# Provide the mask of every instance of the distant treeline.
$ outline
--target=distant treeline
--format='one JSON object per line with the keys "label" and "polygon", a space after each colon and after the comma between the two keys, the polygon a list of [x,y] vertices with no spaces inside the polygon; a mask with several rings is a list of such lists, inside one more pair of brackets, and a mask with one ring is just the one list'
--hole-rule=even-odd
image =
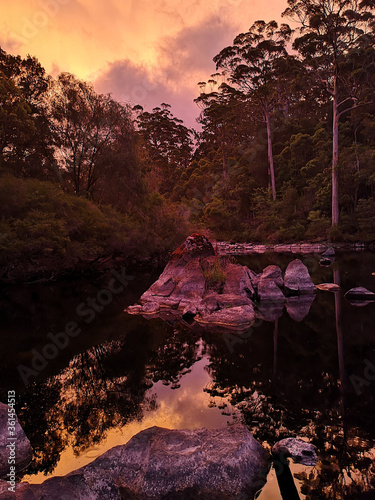
{"label": "distant treeline", "polygon": [[92,262],[118,255],[141,257],[172,250],[191,230],[207,230],[220,239],[269,242],[324,239],[339,240],[375,240],[375,98],[374,1],[290,0],[285,15],[298,21],[301,29],[294,32],[284,23],[257,21],[214,58],[217,71],[208,81],[199,83],[200,132],[186,128],[165,103],[149,112],[138,106],[119,103],[110,96],[96,93],[92,85],[65,72],[56,78],[49,77],[36,58],[13,56],[0,49],[0,263],[3,276],[43,269],[71,269],[81,262]]}

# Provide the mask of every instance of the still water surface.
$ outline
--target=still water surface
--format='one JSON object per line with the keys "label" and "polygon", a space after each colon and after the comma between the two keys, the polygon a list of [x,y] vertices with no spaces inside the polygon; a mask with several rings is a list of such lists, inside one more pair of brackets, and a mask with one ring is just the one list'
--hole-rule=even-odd
{"label": "still water surface", "polygon": [[[236,421],[244,422],[258,440],[266,445],[288,436],[299,436],[311,441],[318,447],[319,461],[316,467],[293,466],[292,470],[302,498],[311,499],[374,498],[375,372],[372,380],[367,367],[375,363],[375,302],[359,308],[349,304],[342,295],[351,287],[364,286],[375,291],[375,255],[371,253],[338,254],[335,264],[328,268],[321,267],[314,255],[302,258],[310,270],[314,283],[341,282],[341,291],[337,293],[319,291],[303,319],[285,311],[273,311],[266,321],[257,321],[245,339],[218,333],[201,333],[176,325],[127,315],[123,309],[137,300],[159,274],[134,273],[126,288],[88,322],[77,312],[79,305],[94,297],[113,279],[112,274],[97,280],[66,281],[52,284],[30,285],[21,289],[9,288],[3,291],[0,305],[3,316],[0,377],[1,387],[0,400],[5,402],[7,390],[17,390],[17,413],[34,450],[34,459],[22,480],[40,482],[53,475],[63,475],[86,464],[111,447],[125,443],[140,430],[156,425],[171,428],[217,428]],[[50,333],[59,334],[68,322],[76,322],[82,332],[35,374],[28,377],[26,387],[20,375],[19,366],[30,367],[35,353],[43,351]],[[296,255],[268,254],[237,258],[259,273],[267,264],[278,264],[283,269]],[[280,498],[274,471],[270,471],[268,481],[259,498],[265,500]]]}

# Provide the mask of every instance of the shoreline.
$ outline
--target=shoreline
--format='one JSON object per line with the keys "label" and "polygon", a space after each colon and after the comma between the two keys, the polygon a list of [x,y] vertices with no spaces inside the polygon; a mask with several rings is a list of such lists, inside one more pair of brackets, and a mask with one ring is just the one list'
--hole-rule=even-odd
{"label": "shoreline", "polygon": [[321,254],[330,248],[332,248],[337,252],[348,252],[375,251],[375,243],[360,242],[352,243],[345,242],[337,243],[322,242],[318,243],[308,243],[304,242],[284,244],[268,244],[242,243],[237,243],[213,241],[212,244],[219,254],[226,255],[241,255],[262,254],[267,252],[301,254]]}

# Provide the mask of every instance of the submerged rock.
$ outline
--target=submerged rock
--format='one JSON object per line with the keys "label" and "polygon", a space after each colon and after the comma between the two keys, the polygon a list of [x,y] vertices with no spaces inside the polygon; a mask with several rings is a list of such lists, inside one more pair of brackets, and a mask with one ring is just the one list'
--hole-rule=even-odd
{"label": "submerged rock", "polygon": [[288,458],[286,457],[291,457],[294,462],[297,463],[308,466],[312,466],[316,465],[317,461],[316,448],[313,444],[309,443],[297,438],[286,438],[276,443],[272,448],[272,454],[277,457]]}
{"label": "submerged rock", "polygon": [[358,287],[350,289],[348,292],[345,293],[345,297],[349,302],[362,301],[374,301],[375,299],[375,293],[363,287]]}
{"label": "submerged rock", "polygon": [[265,483],[270,464],[270,455],[254,438],[248,429],[242,425],[233,425],[221,429],[171,430],[158,427],[152,427],[137,434],[126,444],[111,449],[88,465],[63,477],[50,478],[40,485],[20,484],[17,488],[17,499],[26,500],[30,498],[62,500],[70,499],[105,500],[118,500],[130,498],[134,500],[159,500],[167,498],[175,498],[180,500],[205,499],[229,500],[241,495],[251,499]]}
{"label": "submerged rock", "polygon": [[[13,464],[17,473],[26,467],[30,463],[32,456],[32,449],[29,441],[19,423],[16,415],[12,411],[10,407],[0,402],[0,478],[7,479],[7,474],[10,474],[10,465],[8,461],[13,452],[11,446],[14,442],[15,463]],[[13,432],[13,429],[8,429],[9,425],[13,426],[13,420],[15,429],[14,434],[10,435],[10,431]],[[8,424],[11,420],[12,424]]]}
{"label": "submerged rock", "polygon": [[332,283],[322,283],[317,285],[316,284],[316,288],[323,291],[330,291],[335,292],[340,290],[340,285]]}

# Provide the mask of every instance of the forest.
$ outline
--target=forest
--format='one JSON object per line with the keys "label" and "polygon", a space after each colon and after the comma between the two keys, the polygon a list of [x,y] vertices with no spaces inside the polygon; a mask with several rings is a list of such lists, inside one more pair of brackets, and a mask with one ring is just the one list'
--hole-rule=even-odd
{"label": "forest", "polygon": [[258,242],[333,241],[375,241],[375,47],[374,0],[290,0],[282,16],[292,24],[255,21],[247,32],[238,34],[231,45],[222,49],[212,60],[217,72],[198,84],[196,103],[199,114],[196,130],[187,128],[166,102],[148,112],[135,103],[119,103],[109,95],[98,94],[92,84],[65,72],[53,79],[34,56],[24,58],[0,51],[0,279],[36,274],[52,275],[87,264],[108,262],[122,258],[142,259],[168,254],[192,231],[201,231],[218,240]]}

